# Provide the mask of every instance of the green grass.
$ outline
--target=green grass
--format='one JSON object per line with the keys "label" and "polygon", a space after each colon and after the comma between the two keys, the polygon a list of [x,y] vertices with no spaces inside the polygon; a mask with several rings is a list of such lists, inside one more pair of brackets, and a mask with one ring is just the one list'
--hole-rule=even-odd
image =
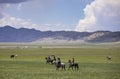
{"label": "green grass", "polygon": [[[93,47],[89,48],[34,48],[36,49],[30,48],[26,49],[14,48],[0,48],[0,79],[119,79],[120,77],[120,49],[115,47],[110,48],[104,47],[101,48],[97,47]],[[66,64],[66,68],[68,68],[68,63],[66,62],[70,59],[75,58],[75,61],[79,63],[79,67],[80,67],[78,71],[73,70],[69,70],[63,71],[62,70],[56,71],[55,67],[54,65],[46,64],[45,61],[45,57],[53,54],[57,55],[56,56],[61,58],[62,62],[65,62]],[[19,56],[14,59],[10,59],[10,55],[12,54],[16,54]],[[110,61],[106,60],[106,56],[107,56],[109,55],[113,58]]]}
{"label": "green grass", "polygon": [[80,69],[77,71],[74,70],[73,72],[72,70],[62,71],[63,70],[56,71],[54,66],[49,65],[42,62],[30,61],[0,61],[0,73],[1,71],[0,75],[0,79],[119,79],[120,77],[120,64],[116,63],[110,64],[112,63],[79,63]]}

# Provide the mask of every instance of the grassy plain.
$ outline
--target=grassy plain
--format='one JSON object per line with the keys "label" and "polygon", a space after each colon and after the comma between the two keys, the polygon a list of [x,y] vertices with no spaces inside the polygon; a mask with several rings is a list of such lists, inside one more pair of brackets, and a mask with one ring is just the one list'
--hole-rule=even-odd
{"label": "grassy plain", "polygon": [[[120,77],[120,43],[110,44],[83,44],[79,45],[78,43],[72,44],[74,43],[66,44],[54,44],[56,45],[48,44],[50,45],[44,44],[24,44],[8,43],[10,44],[5,43],[1,43],[0,46],[0,79],[119,79]],[[77,71],[73,70],[69,70],[63,71],[62,70],[56,71],[55,67],[54,65],[46,64],[45,61],[45,57],[49,55],[53,55],[53,54],[57,56],[55,57],[60,57],[62,62],[66,63],[66,70],[68,67],[68,63],[66,62],[70,59],[75,58],[75,62],[78,62],[79,64],[79,70]],[[12,54],[16,54],[19,56],[15,58],[14,59],[10,59],[10,55]],[[109,54],[112,58],[112,60],[108,61],[106,58]]]}

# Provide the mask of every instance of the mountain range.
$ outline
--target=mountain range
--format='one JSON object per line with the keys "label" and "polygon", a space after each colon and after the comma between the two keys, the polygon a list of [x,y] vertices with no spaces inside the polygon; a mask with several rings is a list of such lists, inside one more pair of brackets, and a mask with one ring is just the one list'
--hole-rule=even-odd
{"label": "mountain range", "polygon": [[109,31],[102,31],[88,32],[84,32],[68,31],[42,31],[33,29],[21,28],[17,29],[10,26],[3,26],[5,27],[0,27],[0,42],[37,42],[35,41],[40,42],[49,42],[47,41],[51,42],[64,41],[79,41],[90,42],[94,43],[99,42],[99,43],[106,42],[116,42],[120,41],[120,31],[113,32]]}

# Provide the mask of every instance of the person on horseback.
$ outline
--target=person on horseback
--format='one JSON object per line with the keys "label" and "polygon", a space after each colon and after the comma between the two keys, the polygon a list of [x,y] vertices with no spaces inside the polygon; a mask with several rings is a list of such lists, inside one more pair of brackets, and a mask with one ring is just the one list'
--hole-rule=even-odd
{"label": "person on horseback", "polygon": [[58,59],[58,62],[57,63],[59,67],[61,65],[61,61],[59,57]]}
{"label": "person on horseback", "polygon": [[53,56],[53,60],[56,61],[56,56],[55,55],[51,55]]}
{"label": "person on horseback", "polygon": [[72,61],[70,60],[68,60],[68,62],[71,66],[72,65]]}
{"label": "person on horseback", "polygon": [[72,69],[73,71],[73,68],[76,70],[80,69],[79,68],[78,62],[77,64],[74,59],[73,57],[71,62],[71,60],[68,61],[69,65],[68,71],[71,67]]}
{"label": "person on horseback", "polygon": [[72,65],[74,65],[75,61],[73,57],[72,60]]}
{"label": "person on horseback", "polygon": [[51,59],[49,55],[47,59],[49,60],[47,61],[51,61]]}
{"label": "person on horseback", "polygon": [[56,70],[59,70],[59,68],[62,68],[62,71],[63,69],[66,70],[65,67],[65,63],[62,63],[60,59],[61,58],[57,58],[58,62],[57,60],[56,66]]}

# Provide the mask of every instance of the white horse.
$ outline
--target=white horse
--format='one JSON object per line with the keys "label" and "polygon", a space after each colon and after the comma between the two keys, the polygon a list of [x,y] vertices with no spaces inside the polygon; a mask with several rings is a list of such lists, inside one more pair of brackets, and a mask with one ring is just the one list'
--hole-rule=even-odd
{"label": "white horse", "polygon": [[56,70],[59,70],[59,68],[62,68],[63,71],[63,69],[66,70],[65,65],[65,63],[61,63],[61,64],[56,63]]}

